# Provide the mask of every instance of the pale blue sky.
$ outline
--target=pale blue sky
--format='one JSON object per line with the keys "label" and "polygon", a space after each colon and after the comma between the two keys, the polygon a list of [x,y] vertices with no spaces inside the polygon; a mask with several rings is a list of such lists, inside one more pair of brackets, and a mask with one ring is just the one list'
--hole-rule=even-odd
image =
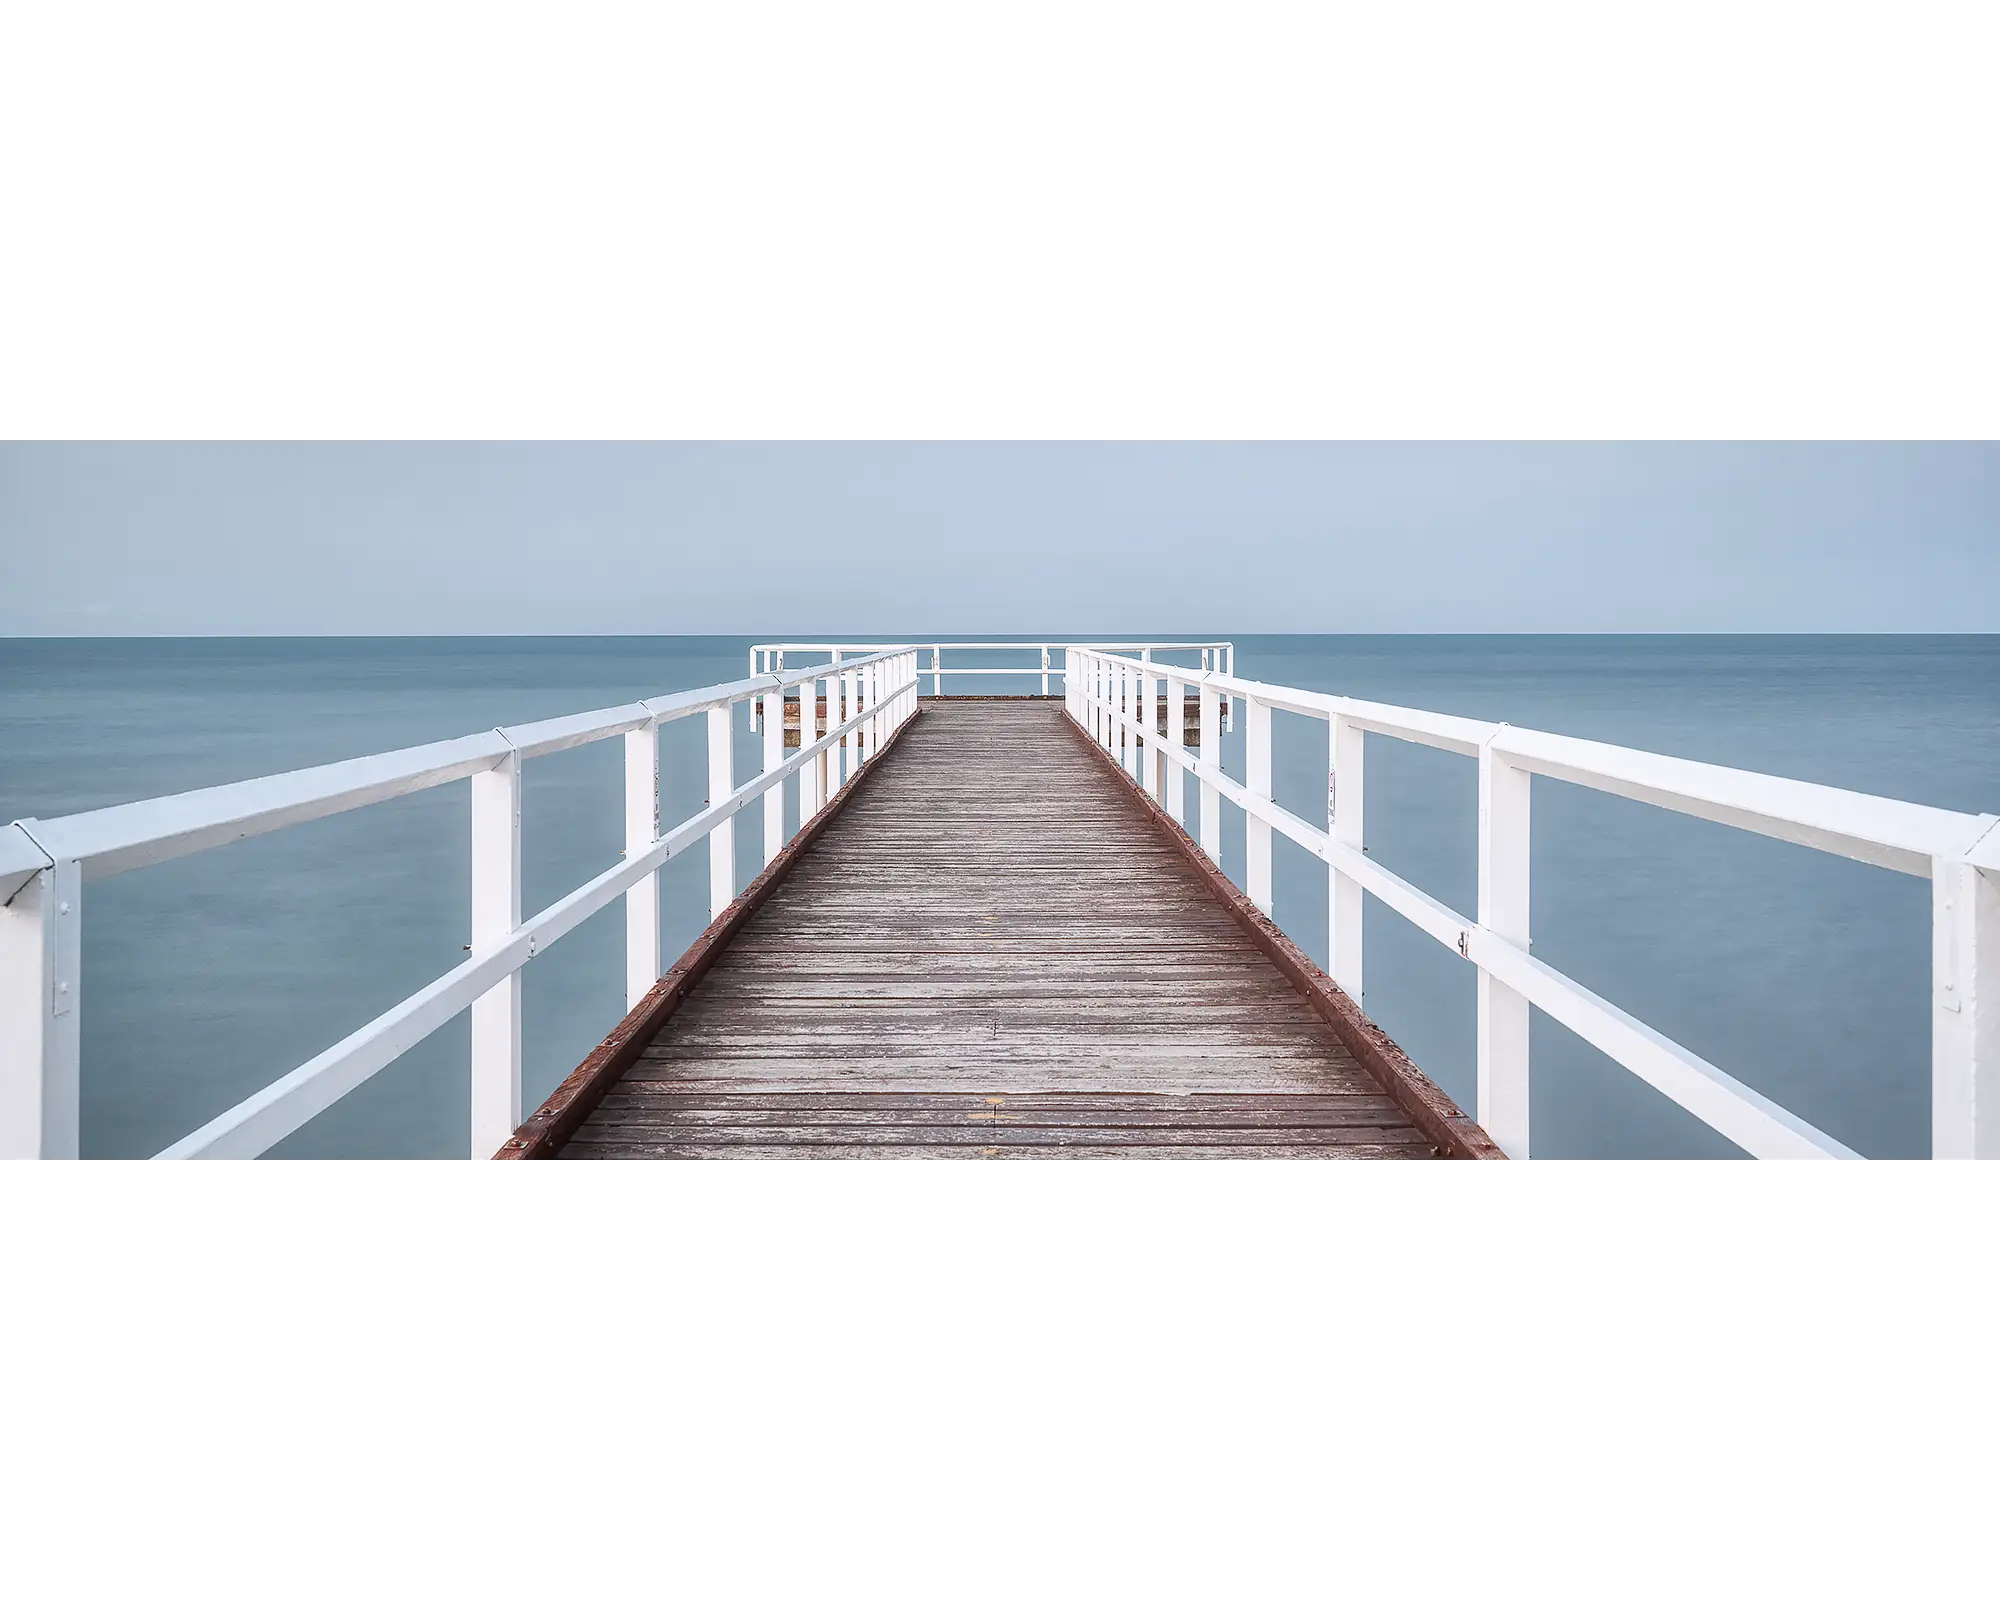
{"label": "pale blue sky", "polygon": [[1001,632],[1990,631],[2000,626],[2000,445],[1155,444],[48,445],[0,444],[0,634],[739,633]]}

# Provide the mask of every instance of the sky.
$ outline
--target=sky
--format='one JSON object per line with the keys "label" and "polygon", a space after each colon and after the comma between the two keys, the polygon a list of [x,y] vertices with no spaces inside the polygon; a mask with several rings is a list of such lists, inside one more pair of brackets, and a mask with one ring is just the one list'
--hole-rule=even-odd
{"label": "sky", "polygon": [[1994,631],[2000,624],[2000,447],[1992,444],[1011,444],[190,444],[0,444],[0,635],[724,634],[1322,632]]}

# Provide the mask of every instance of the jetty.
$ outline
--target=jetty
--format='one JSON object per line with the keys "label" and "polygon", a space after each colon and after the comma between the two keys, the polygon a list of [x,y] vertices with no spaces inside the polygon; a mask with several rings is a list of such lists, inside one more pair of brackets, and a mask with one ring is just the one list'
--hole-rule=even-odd
{"label": "jetty", "polygon": [[[1522,1158],[1531,1155],[1529,1015],[1539,1009],[1756,1157],[1845,1158],[1855,1152],[1535,957],[1529,932],[1532,780],[1582,785],[1933,881],[1933,1155],[2000,1156],[2000,822],[1973,815],[1413,708],[1390,706],[1238,676],[1231,642],[872,644],[822,641],[755,646],[743,680],[302,771],[50,820],[24,818],[0,832],[0,1155],[60,1159],[78,1154],[82,912],[87,881],[446,783],[467,783],[471,872],[466,959],[389,1010],[159,1153],[169,1158],[258,1156],[456,1016],[471,1012],[469,1155],[481,1159],[954,1158]],[[1366,741],[1383,736],[1444,749],[1478,764],[1478,913],[1464,916],[1376,863],[1365,846]],[[1457,1106],[1362,1011],[1362,922],[1369,901],[1406,919],[1477,969],[1476,1104]],[[613,737],[623,741],[626,838],[622,860],[539,912],[522,914],[521,767],[536,757]],[[626,1016],[541,1106],[522,1106],[522,971],[533,956],[623,900]],[[1325,865],[1330,946],[1322,969],[1272,919],[1272,844],[1280,834]],[[1325,812],[1301,816],[1272,797],[1273,717],[1321,725],[1327,777]],[[679,853],[706,846],[711,923],[671,964],[660,946],[660,869]],[[687,717],[706,721],[706,805],[685,820],[661,820],[660,727]],[[1223,807],[1242,813],[1246,853],[1240,885],[1220,865]],[[761,871],[739,883],[736,827],[761,829]],[[953,677],[1026,679],[1017,695],[952,694]],[[746,724],[761,754],[760,771],[739,778],[734,755]],[[1241,729],[1241,757],[1226,770],[1223,731]]]}

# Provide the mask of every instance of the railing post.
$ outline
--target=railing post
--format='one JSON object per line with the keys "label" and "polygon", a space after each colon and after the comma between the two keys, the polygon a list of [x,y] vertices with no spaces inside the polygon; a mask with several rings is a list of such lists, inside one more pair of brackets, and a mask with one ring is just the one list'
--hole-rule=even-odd
{"label": "railing post", "polygon": [[1120,707],[1122,672],[1115,659],[1107,657],[1104,663],[1105,726],[1107,751],[1120,766],[1124,765],[1123,734],[1117,720]]}
{"label": "railing post", "polygon": [[[1272,835],[1270,823],[1246,810],[1246,894],[1253,904],[1268,917],[1273,912]],[[1255,700],[1247,700],[1245,787],[1255,796],[1268,799],[1272,796],[1271,706]]]}
{"label": "railing post", "polygon": [[1050,657],[1049,648],[1044,644],[1041,648],[1041,693],[1044,698],[1049,697]]}
{"label": "railing post", "polygon": [[1112,760],[1124,760],[1124,752],[1118,748],[1118,723],[1114,717],[1118,708],[1118,669],[1107,656],[1098,656],[1098,742]]}
{"label": "railing post", "polygon": [[1941,857],[1933,859],[1932,1156],[1941,1159],[2000,1159],[2000,821],[1982,816],[1987,830],[1963,858]]}
{"label": "railing post", "polygon": [[863,718],[854,733],[855,769],[866,763],[875,751],[873,717],[869,715],[876,705],[872,692],[872,667],[865,665],[856,669],[854,676],[855,696],[852,715]]}
{"label": "railing post", "polygon": [[932,668],[933,676],[933,696],[937,697],[942,695],[942,644],[934,644],[932,648],[933,652]]}
{"label": "railing post", "polygon": [[80,1152],[80,1039],[81,869],[76,860],[58,860],[29,879],[0,911],[0,1159],[76,1159]]}
{"label": "railing post", "polygon": [[[839,751],[837,740],[822,753],[820,760],[819,800],[822,807],[829,802],[839,785]],[[839,673],[832,670],[822,682],[824,711],[820,719],[824,724],[821,735],[831,734],[839,723]]]}
{"label": "railing post", "polygon": [[[1337,714],[1329,718],[1328,821],[1330,837],[1357,852],[1364,851],[1364,730]],[[1359,1004],[1363,993],[1363,914],[1366,896],[1360,883],[1336,868],[1329,867],[1329,976]]]}
{"label": "railing post", "polygon": [[[783,733],[785,696],[781,684],[762,697],[764,714],[763,769],[767,774],[781,766],[785,760]],[[784,846],[784,806],[783,785],[780,781],[768,789],[764,797],[763,862],[767,867]]]}
{"label": "railing post", "polygon": [[1102,740],[1108,754],[1121,763],[1123,759],[1120,737],[1115,718],[1117,710],[1118,670],[1114,661],[1108,657],[1101,657],[1099,661],[1100,719],[1103,731]]}
{"label": "railing post", "polygon": [[[519,926],[521,915],[521,761],[512,751],[497,765],[468,779],[471,796],[471,848],[470,947],[475,955],[503,941]],[[471,1057],[469,1155],[476,1160],[487,1158],[511,1137],[521,1122],[521,1000],[523,973],[518,969],[473,1001],[470,1010]]]}
{"label": "railing post", "polygon": [[[1143,740],[1139,754],[1141,763],[1140,778],[1142,787],[1157,800],[1162,799],[1164,791],[1158,747],[1157,716],[1154,700],[1157,680],[1141,666],[1138,678],[1138,720],[1143,733]],[[1146,658],[1150,660],[1150,652],[1145,652]]]}
{"label": "railing post", "polygon": [[1216,690],[1205,685],[1200,689],[1199,726],[1201,766],[1206,769],[1199,783],[1199,841],[1203,850],[1216,865],[1220,866],[1220,793],[1207,774],[1220,770],[1220,696]]}
{"label": "railing post", "polygon": [[[799,824],[802,829],[820,807],[824,765],[823,753],[802,761],[798,774],[799,792]],[[818,735],[817,703],[819,694],[819,680],[808,679],[798,685],[799,701],[800,748],[803,752],[816,742]]]}
{"label": "railing post", "polygon": [[825,723],[827,734],[834,739],[827,752],[827,780],[825,793],[829,801],[844,781],[842,762],[844,751],[844,741],[836,732],[844,718],[845,674],[837,671],[827,679]]}
{"label": "railing post", "polygon": [[[845,720],[844,714],[846,674],[839,669],[844,654],[836,648],[831,655],[831,669],[826,684],[826,725],[829,735]],[[837,739],[827,752],[827,771],[822,793],[824,799],[830,799],[846,778],[841,765],[845,742]]]}
{"label": "railing post", "polygon": [[[1497,732],[1480,748],[1478,778],[1478,921],[1483,934],[1527,950],[1530,945],[1530,773],[1511,764],[1494,746]],[[1481,968],[1477,980],[1477,1119],[1508,1157],[1524,1159],[1530,1155],[1530,1009],[1526,1000]]]}
{"label": "railing post", "polygon": [[[830,671],[828,676],[820,681],[815,703],[815,739],[822,737],[838,725],[838,674]],[[824,750],[818,758],[817,807],[822,808],[829,802],[839,782],[837,743]],[[823,702],[824,712],[819,709]]]}
{"label": "railing post", "polygon": [[884,736],[881,698],[885,679],[886,663],[876,663],[867,668],[866,704],[870,715],[867,727],[868,739],[868,754],[870,758],[879,752]]}
{"label": "railing post", "polygon": [[1127,732],[1121,719],[1124,713],[1126,670],[1118,658],[1112,657],[1109,666],[1108,702],[1112,747],[1116,759],[1121,767],[1129,770],[1129,756],[1126,746]]}
{"label": "railing post", "polygon": [[[835,667],[825,681],[825,722],[827,735],[832,736],[842,721],[842,698],[844,675]],[[839,788],[843,777],[841,769],[842,741],[836,736],[825,755],[825,779],[822,789],[822,801],[829,801]]]}
{"label": "railing post", "polygon": [[1137,740],[1133,725],[1134,703],[1136,699],[1136,674],[1128,663],[1121,662],[1118,667],[1118,707],[1121,765],[1136,782],[1139,776]]}
{"label": "railing post", "polygon": [[1133,778],[1142,789],[1149,789],[1146,765],[1149,755],[1140,720],[1145,681],[1142,669],[1134,665],[1127,670],[1127,692],[1126,715],[1129,723],[1130,739],[1130,770]]}
{"label": "railing post", "polygon": [[[1163,680],[1163,686],[1166,697],[1166,719],[1165,750],[1172,755],[1184,754],[1185,716],[1185,689],[1178,680]],[[1164,805],[1168,813],[1176,822],[1184,824],[1184,773],[1177,760],[1163,759]]]}
{"label": "railing post", "polygon": [[[845,723],[858,714],[858,689],[857,674],[852,668],[841,675],[841,721]],[[850,729],[841,736],[842,770],[842,784],[852,780],[858,770],[857,747],[857,730]]]}
{"label": "railing post", "polygon": [[1142,647],[1139,654],[1142,664],[1138,670],[1136,715],[1143,731],[1143,746],[1139,753],[1141,765],[1139,775],[1142,787],[1157,800],[1163,794],[1163,783],[1157,770],[1157,726],[1154,703],[1155,681],[1147,669],[1152,659],[1151,647]]}
{"label": "railing post", "polygon": [[[734,789],[732,707],[724,706],[711,707],[707,713],[707,738],[708,798],[710,805],[728,798]],[[735,898],[734,818],[719,822],[709,834],[711,920],[718,918]]]}
{"label": "railing post", "polygon": [[[625,734],[625,858],[629,860],[651,848],[659,834],[659,744],[656,720]],[[648,875],[626,891],[626,1011],[635,1009],[661,976],[659,878],[657,872]]]}
{"label": "railing post", "polygon": [[1142,732],[1135,736],[1136,776],[1142,789],[1157,799],[1160,793],[1156,778],[1156,726],[1153,704],[1153,679],[1147,669],[1152,657],[1151,648],[1142,646],[1139,651],[1140,666],[1136,667],[1132,714]]}

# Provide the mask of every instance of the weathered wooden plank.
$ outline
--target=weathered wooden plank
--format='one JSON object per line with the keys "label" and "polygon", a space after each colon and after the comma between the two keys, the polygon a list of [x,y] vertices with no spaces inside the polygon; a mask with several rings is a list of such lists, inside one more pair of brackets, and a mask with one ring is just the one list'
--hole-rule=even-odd
{"label": "weathered wooden plank", "polygon": [[919,1110],[895,1105],[866,1110],[742,1109],[728,1106],[691,1110],[676,1106],[664,1111],[656,1104],[607,1096],[590,1119],[589,1131],[594,1137],[615,1138],[630,1132],[674,1134],[696,1129],[736,1131],[750,1137],[772,1129],[875,1130],[904,1135],[924,1130],[1010,1127],[1098,1134],[1125,1129],[1200,1133],[1202,1143],[1226,1134],[1296,1130],[1410,1128],[1408,1117],[1391,1099],[1356,1096],[1356,1107],[1266,1111],[1205,1109],[1176,1112],[1148,1112],[1128,1109],[1056,1110]]}
{"label": "weathered wooden plank", "polygon": [[1322,1107],[1340,1108],[1359,1097],[1387,1098],[1364,1076],[1368,1089],[1311,1093],[1149,1095],[1084,1092],[987,1095],[970,1092],[943,1094],[867,1091],[848,1092],[819,1090],[763,1093],[715,1093],[682,1083],[619,1084],[605,1098],[605,1104],[640,1094],[653,1099],[667,1116],[679,1110],[776,1110],[806,1117],[825,1111],[866,1111],[894,1104],[915,1114],[991,1112],[996,1108],[1056,1116],[1131,1111],[1190,1115],[1245,1112],[1306,1113]]}
{"label": "weathered wooden plank", "polygon": [[1027,1146],[886,1145],[869,1142],[846,1145],[706,1145],[662,1142],[651,1144],[574,1144],[559,1153],[569,1159],[681,1160],[756,1159],[828,1160],[881,1159],[1152,1159],[1203,1160],[1316,1159],[1428,1159],[1433,1155],[1429,1145],[1411,1144],[1167,1146],[1127,1142],[1099,1145]]}
{"label": "weathered wooden plank", "polygon": [[[826,1059],[781,1061],[765,1058],[679,1062],[663,1067],[648,1062],[632,1068],[623,1082],[643,1081],[647,1072],[665,1073],[663,1081],[686,1084],[710,1092],[764,1092],[821,1088],[860,1091],[889,1079],[915,1093],[989,1092],[1011,1094],[1070,1089],[1084,1092],[1113,1075],[1133,1092],[1157,1094],[1220,1093],[1240,1091],[1248,1074],[1241,1062],[1220,1070],[1195,1065],[1176,1070],[1159,1070],[1142,1064],[1125,1071],[1117,1062],[1081,1065],[1069,1070],[1053,1070],[1045,1063],[974,1062],[962,1067],[948,1060],[912,1061],[893,1059],[877,1062]],[[1271,1063],[1253,1074],[1278,1093],[1313,1092],[1328,1083],[1329,1071],[1312,1064]],[[1374,1093],[1381,1087],[1358,1068],[1353,1084]]]}
{"label": "weathered wooden plank", "polygon": [[866,1127],[789,1124],[757,1126],[707,1125],[680,1122],[666,1128],[604,1122],[594,1115],[572,1136],[571,1145],[656,1144],[735,1146],[803,1145],[910,1144],[937,1146],[1037,1146],[1053,1148],[1132,1142],[1158,1147],[1219,1146],[1382,1144],[1422,1145],[1428,1153],[1428,1139],[1405,1119],[1397,1126],[1303,1126],[1284,1128],[1081,1127],[993,1123],[953,1126],[932,1123],[912,1126],[892,1121]]}

